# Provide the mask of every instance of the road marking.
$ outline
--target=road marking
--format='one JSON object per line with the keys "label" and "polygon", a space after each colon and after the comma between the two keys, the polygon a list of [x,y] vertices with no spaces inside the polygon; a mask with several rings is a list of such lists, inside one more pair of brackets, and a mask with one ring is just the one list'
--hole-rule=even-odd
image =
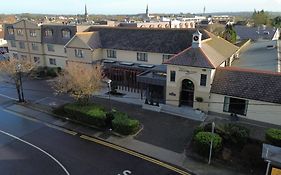
{"label": "road marking", "polygon": [[67,175],[71,175],[70,174],[67,170],[62,164],[62,163],[55,158],[50,154],[44,150],[35,145],[31,144],[31,143],[24,140],[16,136],[1,130],[0,131],[1,133],[13,138],[26,144],[44,153],[45,154],[57,163],[63,170]]}
{"label": "road marking", "polygon": [[123,152],[127,153],[134,156],[145,160],[156,164],[166,168],[174,171],[182,175],[191,175],[191,174],[179,169],[168,164],[155,159],[141,154],[131,150],[115,145],[101,140],[90,137],[85,135],[81,135],[80,138],[97,143],[101,145],[103,145],[117,150]]}
{"label": "road marking", "polygon": [[2,94],[0,94],[0,96],[13,100],[17,101],[18,99],[12,97]]}
{"label": "road marking", "polygon": [[4,111],[20,117],[34,122],[43,124],[48,127],[54,129],[64,132],[68,134],[70,134],[74,136],[78,134],[77,133],[73,131],[57,126],[54,125],[40,120],[36,118],[31,117],[21,114],[20,114],[16,112],[4,109],[1,109]]}

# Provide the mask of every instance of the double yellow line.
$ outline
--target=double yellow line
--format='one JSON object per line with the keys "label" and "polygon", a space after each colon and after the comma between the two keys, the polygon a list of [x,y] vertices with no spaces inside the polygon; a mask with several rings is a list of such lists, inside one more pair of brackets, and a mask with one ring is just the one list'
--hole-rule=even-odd
{"label": "double yellow line", "polygon": [[182,170],[172,166],[168,164],[152,158],[141,154],[125,148],[109,143],[101,140],[90,137],[85,135],[81,135],[80,138],[94,142],[99,144],[102,145],[115,149],[119,151],[121,151],[134,156],[145,160],[156,164],[171,170],[176,172],[182,175],[191,175],[191,174],[186,172]]}

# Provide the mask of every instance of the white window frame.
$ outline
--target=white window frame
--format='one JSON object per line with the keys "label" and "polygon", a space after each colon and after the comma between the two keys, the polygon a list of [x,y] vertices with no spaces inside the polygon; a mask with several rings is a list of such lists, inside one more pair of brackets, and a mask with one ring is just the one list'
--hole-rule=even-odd
{"label": "white window frame", "polygon": [[55,52],[54,45],[52,44],[47,44],[47,50],[51,52]]}
{"label": "white window frame", "polygon": [[62,38],[66,39],[70,39],[71,37],[71,31],[68,29],[63,29],[62,31],[61,29]]}
{"label": "white window frame", "polygon": [[75,57],[80,58],[84,58],[84,55],[83,50],[79,49],[75,49]]}
{"label": "white window frame", "polygon": [[137,52],[137,61],[148,62],[148,53],[144,52]]}
{"label": "white window frame", "polygon": [[44,34],[45,37],[53,37],[53,30],[51,29],[45,29]]}
{"label": "white window frame", "polygon": [[23,36],[23,29],[17,29],[17,35],[19,36]]}
{"label": "white window frame", "polygon": [[117,50],[108,49],[107,52],[107,58],[117,58],[116,51]]}
{"label": "white window frame", "polygon": [[54,58],[49,58],[49,64],[52,65],[58,65],[56,63],[56,59]]}
{"label": "white window frame", "polygon": [[30,31],[30,37],[36,37],[37,35],[36,30],[34,29],[30,29],[29,33]]}
{"label": "white window frame", "polygon": [[38,50],[38,45],[35,43],[31,43],[32,49],[33,50]]}
{"label": "white window frame", "polygon": [[162,57],[162,63],[166,62],[168,60],[173,56],[175,55],[171,54],[163,54]]}

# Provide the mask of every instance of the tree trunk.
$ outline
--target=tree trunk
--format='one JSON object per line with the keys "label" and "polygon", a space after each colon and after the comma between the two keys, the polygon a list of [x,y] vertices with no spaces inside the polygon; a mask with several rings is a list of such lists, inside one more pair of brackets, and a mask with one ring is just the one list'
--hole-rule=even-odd
{"label": "tree trunk", "polygon": [[22,100],[21,95],[19,82],[17,80],[16,84],[16,88],[18,96],[18,101],[21,102],[22,102]]}

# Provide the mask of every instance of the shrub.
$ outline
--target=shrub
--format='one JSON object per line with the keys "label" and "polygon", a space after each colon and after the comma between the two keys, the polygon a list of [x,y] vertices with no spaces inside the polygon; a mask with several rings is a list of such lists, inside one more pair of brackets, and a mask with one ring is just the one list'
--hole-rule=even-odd
{"label": "shrub", "polygon": [[127,114],[120,112],[115,112],[114,115],[114,119],[112,121],[113,130],[121,134],[126,135],[132,134],[137,132],[140,126],[140,125],[139,121],[134,119],[130,119]]}
{"label": "shrub", "polygon": [[269,143],[273,145],[278,146],[280,147],[281,145],[281,130],[279,129],[269,128],[271,129],[267,129],[266,132],[266,139]]}
{"label": "shrub", "polygon": [[203,132],[204,131],[204,127],[202,126],[198,126],[194,129],[193,134],[193,138],[195,138],[196,134],[200,132]]}
{"label": "shrub", "polygon": [[215,153],[219,152],[222,147],[222,139],[219,135],[215,133],[213,134],[210,132],[199,132],[195,135],[194,139],[195,149],[199,155],[206,156],[209,154],[210,145],[212,138],[213,140],[213,147],[212,151]]}
{"label": "shrub", "polygon": [[46,75],[46,76],[55,77],[57,76],[57,70],[58,72],[57,68],[47,68]]}
{"label": "shrub", "polygon": [[242,126],[236,124],[232,124],[230,123],[228,124],[220,125],[216,128],[216,132],[221,136],[226,144],[229,144],[238,146],[238,148],[242,148],[247,142],[247,140],[249,136],[249,130],[246,128]]}
{"label": "shrub", "polygon": [[91,104],[84,106],[85,105],[81,106],[80,104],[74,103],[72,104],[68,104],[64,106],[64,111],[69,114],[68,118],[69,117],[76,120],[100,127],[105,127],[106,125],[106,113],[104,109],[104,108],[101,107],[93,104]]}

